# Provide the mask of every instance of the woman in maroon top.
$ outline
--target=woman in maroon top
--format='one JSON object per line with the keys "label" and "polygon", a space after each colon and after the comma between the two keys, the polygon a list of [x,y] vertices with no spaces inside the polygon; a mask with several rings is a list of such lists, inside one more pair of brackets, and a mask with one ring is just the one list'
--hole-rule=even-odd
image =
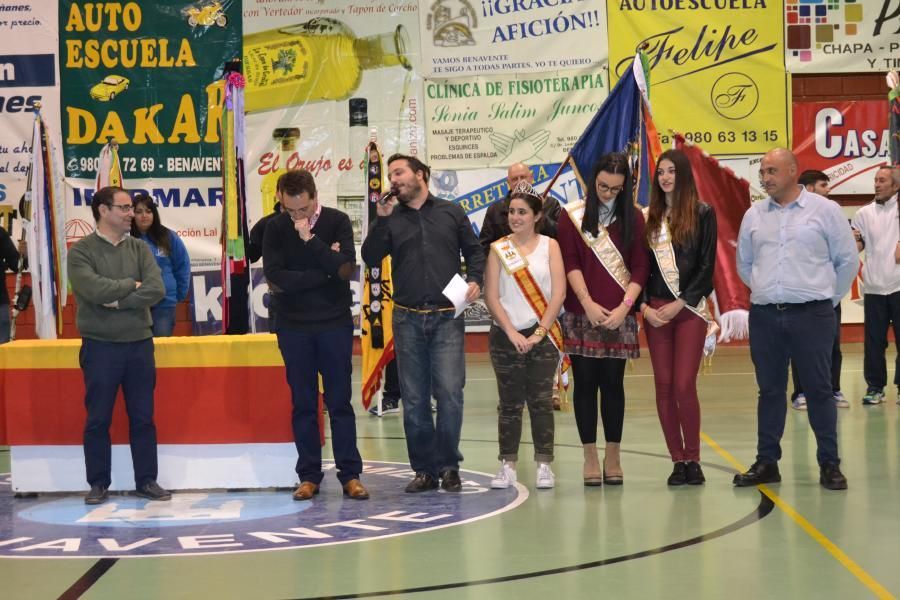
{"label": "woman in maroon top", "polygon": [[[631,178],[627,157],[619,153],[609,153],[600,158],[589,181],[587,193],[582,212],[580,203],[568,206],[559,219],[558,235],[568,282],[565,312],[561,317],[565,340],[565,350],[572,359],[574,379],[574,408],[579,435],[584,448],[584,484],[589,486],[606,484],[619,485],[623,482],[620,451],[624,414],[624,375],[626,359],[639,357],[637,325],[634,313],[634,305],[648,276],[649,262],[644,243],[644,219],[633,203]],[[596,445],[598,410],[598,392],[606,445],[603,467],[601,472]],[[601,262],[590,243],[602,251],[604,230],[617,251],[605,253],[607,264]]]}
{"label": "woman in maroon top", "polygon": [[[709,206],[699,201],[690,163],[682,151],[673,148],[660,156],[652,186],[646,228],[646,239],[651,255],[651,270],[640,305],[646,325],[646,333],[654,375],[658,414],[673,463],[673,471],[667,481],[668,485],[702,484],[705,480],[700,464],[700,411],[696,382],[707,333],[707,321],[697,313],[709,316],[708,310],[704,311],[705,297],[711,293],[717,240],[715,212]],[[657,237],[664,227],[667,234],[661,241]],[[668,281],[663,275],[664,271],[671,274]],[[669,246],[673,256],[667,256]]]}

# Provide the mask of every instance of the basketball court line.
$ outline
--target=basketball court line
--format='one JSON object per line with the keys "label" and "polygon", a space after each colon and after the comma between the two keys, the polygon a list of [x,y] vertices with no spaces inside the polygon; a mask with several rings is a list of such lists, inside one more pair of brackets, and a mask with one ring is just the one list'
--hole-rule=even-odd
{"label": "basketball court line", "polygon": [[563,567],[493,578],[392,590],[385,590],[352,594],[309,597],[298,597],[290,600],[309,600],[354,599],[426,592],[440,591],[509,582],[575,572],[657,555],[685,548],[722,537],[757,522],[770,513],[774,506],[769,498],[760,493],[760,504],[754,511],[737,521],[712,532],[656,548],[625,555]]}
{"label": "basketball court line", "polygon": [[[333,595],[299,598],[295,600],[355,599],[457,589],[531,579],[586,570],[662,554],[696,545],[722,537],[757,522],[772,512],[774,505],[770,498],[760,492],[760,504],[751,513],[740,519],[719,529],[684,540],[659,547],[634,553],[573,565],[498,577],[409,588],[375,591],[344,595]],[[67,590],[57,600],[77,600],[95,584],[107,572],[116,564],[119,558],[107,558],[99,560]],[[671,460],[668,455],[639,451],[631,451],[622,449],[622,453]],[[405,440],[400,436],[359,436],[360,439]],[[732,469],[727,466],[702,462],[705,467],[730,473]],[[469,439],[460,439],[461,442],[495,444],[497,440]],[[556,447],[581,448],[574,444],[555,444]],[[524,439],[522,445],[530,445]]]}
{"label": "basketball court line", "polygon": [[[861,582],[880,600],[897,599],[890,592],[821,532],[788,503],[784,500],[767,485],[762,484],[757,486],[758,490],[786,514],[805,532],[820,545]],[[706,433],[701,432],[701,437],[706,444],[736,469],[740,472],[744,472],[746,468]]]}
{"label": "basketball court line", "polygon": [[58,600],[77,600],[87,591],[111,568],[118,562],[119,558],[105,558],[99,560],[61,595],[59,596]]}

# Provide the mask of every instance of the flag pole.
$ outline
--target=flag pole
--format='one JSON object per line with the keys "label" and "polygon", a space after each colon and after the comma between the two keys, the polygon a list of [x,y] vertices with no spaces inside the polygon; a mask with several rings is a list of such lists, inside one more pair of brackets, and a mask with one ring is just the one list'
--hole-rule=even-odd
{"label": "flag pole", "polygon": [[[16,334],[16,322],[18,315],[26,309],[31,296],[31,286],[23,286],[22,281],[27,249],[26,228],[23,222],[18,247],[19,255],[14,290],[14,301],[11,315],[10,334],[10,340],[14,342]],[[21,200],[19,210],[20,221],[31,220],[32,204],[31,192],[33,165],[33,151],[32,159],[29,163],[26,180],[26,190]],[[41,101],[36,101],[34,105],[37,119],[41,106]],[[33,134],[32,139],[32,149],[35,142]]]}
{"label": "flag pole", "polygon": [[541,197],[542,201],[546,198],[555,183],[571,159],[571,155],[569,153],[563,161],[558,168],[555,174],[548,185],[545,189]]}

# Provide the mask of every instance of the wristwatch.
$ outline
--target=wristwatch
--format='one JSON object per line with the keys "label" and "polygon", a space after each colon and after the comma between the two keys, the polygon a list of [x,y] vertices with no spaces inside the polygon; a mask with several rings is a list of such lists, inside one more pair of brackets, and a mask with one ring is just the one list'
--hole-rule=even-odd
{"label": "wristwatch", "polygon": [[633,307],[634,302],[635,301],[630,298],[626,297],[623,299],[623,303],[630,308]]}
{"label": "wristwatch", "polygon": [[543,338],[548,334],[547,329],[542,326],[539,326],[534,330],[533,335]]}

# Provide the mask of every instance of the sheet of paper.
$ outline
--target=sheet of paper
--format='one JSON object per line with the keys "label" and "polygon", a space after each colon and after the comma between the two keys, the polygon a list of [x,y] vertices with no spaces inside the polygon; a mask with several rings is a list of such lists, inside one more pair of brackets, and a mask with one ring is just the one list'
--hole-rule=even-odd
{"label": "sheet of paper", "polygon": [[459,274],[455,274],[454,276],[442,291],[443,295],[451,301],[455,308],[455,317],[459,316],[470,303],[465,299],[468,292],[468,284]]}

